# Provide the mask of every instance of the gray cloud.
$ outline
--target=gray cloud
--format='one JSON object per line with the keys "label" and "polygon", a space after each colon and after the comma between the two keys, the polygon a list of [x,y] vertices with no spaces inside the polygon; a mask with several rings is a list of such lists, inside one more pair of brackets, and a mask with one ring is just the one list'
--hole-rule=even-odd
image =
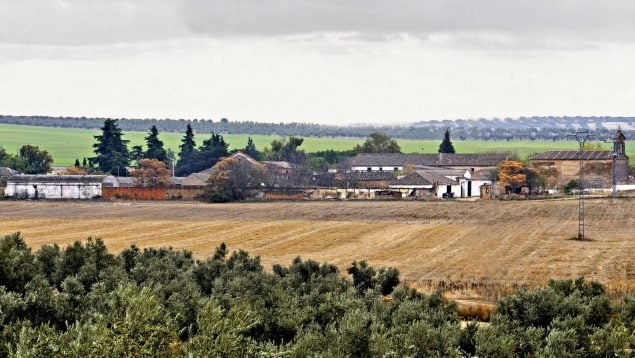
{"label": "gray cloud", "polygon": [[272,36],[324,32],[354,32],[368,39],[382,39],[401,33],[422,37],[435,33],[463,34],[468,33],[494,33],[531,43],[537,37],[570,39],[574,41],[633,41],[635,32],[635,2],[628,0],[528,0],[524,1],[506,0],[246,0],[27,0],[0,0],[0,42],[22,44],[77,45],[96,45],[108,43],[162,40],[192,36]]}

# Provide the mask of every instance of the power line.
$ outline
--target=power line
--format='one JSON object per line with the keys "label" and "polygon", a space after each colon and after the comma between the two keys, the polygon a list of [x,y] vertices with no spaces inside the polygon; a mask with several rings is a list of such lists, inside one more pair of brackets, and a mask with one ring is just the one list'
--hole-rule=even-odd
{"label": "power line", "polygon": [[580,151],[579,152],[579,160],[580,164],[579,175],[579,203],[578,207],[579,211],[578,240],[585,240],[585,196],[583,166],[584,154],[584,150],[585,144],[591,137],[587,131],[580,131],[573,134],[568,135],[568,137],[574,137],[579,144]]}

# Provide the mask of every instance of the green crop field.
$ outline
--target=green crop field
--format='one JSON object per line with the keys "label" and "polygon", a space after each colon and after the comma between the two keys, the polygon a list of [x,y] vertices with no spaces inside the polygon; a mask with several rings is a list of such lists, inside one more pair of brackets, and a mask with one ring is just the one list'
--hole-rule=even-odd
{"label": "green crop field", "polygon": [[[98,130],[28,126],[0,124],[0,146],[9,152],[16,153],[20,146],[26,144],[36,145],[48,151],[55,160],[54,165],[71,165],[75,160],[93,156],[92,147],[94,140],[93,136],[98,134]],[[533,153],[537,153],[549,150],[577,150],[577,142],[523,141],[462,141],[454,140],[454,145],[457,153],[474,153],[496,151],[509,151],[517,153],[521,158]],[[337,150],[344,150],[351,149],[364,140],[357,138],[329,138],[307,137],[301,148],[308,152],[330,149]],[[397,139],[404,153],[436,153],[441,140],[411,140]],[[160,137],[167,147],[177,152],[183,133],[161,133]],[[244,147],[247,141],[248,134],[227,134],[223,136],[232,149]],[[146,133],[141,132],[125,132],[124,138],[130,141],[129,145],[143,145]],[[258,149],[262,149],[270,144],[272,140],[281,138],[277,136],[251,135]],[[635,159],[635,147],[626,145],[633,163]],[[207,138],[207,134],[199,133],[196,138],[198,143]],[[611,144],[602,144],[608,149]]]}

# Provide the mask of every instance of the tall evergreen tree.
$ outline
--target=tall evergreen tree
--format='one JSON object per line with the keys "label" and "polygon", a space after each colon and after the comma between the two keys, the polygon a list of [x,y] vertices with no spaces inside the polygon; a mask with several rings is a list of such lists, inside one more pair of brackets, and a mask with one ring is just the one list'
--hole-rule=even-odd
{"label": "tall evergreen tree", "polygon": [[203,142],[197,151],[193,154],[189,164],[190,173],[197,172],[210,168],[222,158],[228,156],[228,144],[225,142],[223,136],[219,134],[212,133],[211,137]]}
{"label": "tall evergreen tree", "polygon": [[248,141],[243,151],[244,153],[257,160],[259,160],[260,155],[251,137],[248,137]]}
{"label": "tall evergreen tree", "polygon": [[78,168],[80,167],[80,163],[78,158],[77,157],[74,165],[74,167]]}
{"label": "tall evergreen tree", "polygon": [[91,163],[96,164],[98,168],[101,172],[117,175],[121,175],[126,173],[126,168],[129,164],[130,160],[130,154],[127,145],[128,141],[122,139],[123,135],[121,130],[117,125],[117,120],[110,119],[106,119],[102,128],[102,134],[93,137],[98,141],[93,145],[96,156],[90,159]]}
{"label": "tall evergreen tree", "polygon": [[87,168],[88,166],[86,158],[84,156],[83,160],[82,165],[83,168]]}
{"label": "tall evergreen tree", "polygon": [[137,145],[133,146],[131,151],[130,154],[130,159],[138,165],[139,165],[140,160],[144,159],[145,157],[145,153],[141,145]]}
{"label": "tall evergreen tree", "polygon": [[166,163],[166,151],[163,143],[158,137],[158,130],[155,124],[150,128],[150,132],[147,137],[145,137],[147,148],[143,158],[150,159],[155,159]]}
{"label": "tall evergreen tree", "polygon": [[182,142],[180,146],[179,158],[176,164],[176,176],[185,176],[191,174],[192,172],[190,168],[192,163],[191,162],[197,151],[196,147],[195,136],[192,128],[190,124],[188,123],[185,134],[181,142]]}
{"label": "tall evergreen tree", "polygon": [[455,150],[452,143],[450,139],[450,134],[449,129],[446,129],[442,143],[440,145],[438,152],[441,153],[455,153]]}

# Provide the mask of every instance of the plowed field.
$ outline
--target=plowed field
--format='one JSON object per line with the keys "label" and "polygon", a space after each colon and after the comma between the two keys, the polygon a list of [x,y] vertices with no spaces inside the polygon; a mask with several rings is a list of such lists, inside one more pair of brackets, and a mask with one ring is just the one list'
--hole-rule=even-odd
{"label": "plowed field", "polygon": [[324,202],[211,204],[190,203],[48,202],[0,201],[0,235],[20,231],[32,247],[55,243],[62,245],[91,236],[103,238],[110,250],[119,251],[132,244],[140,246],[169,246],[191,250],[199,259],[210,255],[221,242],[226,242],[231,250],[243,249],[260,256],[268,269],[274,263],[288,264],[296,256],[335,263],[342,269],[355,260],[364,259],[377,266],[396,266],[401,272],[402,279],[421,288],[445,287],[478,291],[492,299],[497,290],[524,285],[531,287],[542,285],[549,278],[573,278],[581,276],[602,281],[616,294],[635,290],[635,199],[621,199],[613,203],[605,199],[587,200],[587,234],[593,241],[583,242],[568,240],[577,233],[578,215],[577,200],[445,202]]}

